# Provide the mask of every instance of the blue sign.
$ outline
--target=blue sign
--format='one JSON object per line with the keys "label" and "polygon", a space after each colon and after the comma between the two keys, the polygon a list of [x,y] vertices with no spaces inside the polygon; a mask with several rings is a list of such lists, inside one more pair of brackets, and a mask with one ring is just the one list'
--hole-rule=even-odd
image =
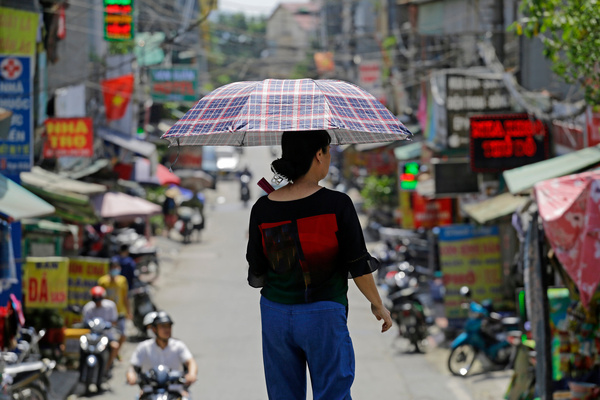
{"label": "blue sign", "polygon": [[0,107],[13,111],[8,134],[0,136],[0,172],[9,176],[15,176],[24,171],[30,171],[33,163],[33,69],[31,57],[22,56],[0,55]]}

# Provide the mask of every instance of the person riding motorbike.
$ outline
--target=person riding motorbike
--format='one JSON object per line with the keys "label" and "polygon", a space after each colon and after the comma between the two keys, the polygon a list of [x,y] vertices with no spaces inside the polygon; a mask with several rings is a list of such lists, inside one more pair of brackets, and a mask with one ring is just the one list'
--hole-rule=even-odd
{"label": "person riding motorbike", "polygon": [[[160,365],[164,366],[171,370],[184,371],[185,387],[188,387],[196,381],[198,369],[197,364],[187,346],[181,341],[171,337],[173,321],[167,313],[163,311],[158,311],[150,327],[154,333],[155,338],[149,339],[139,344],[132,355],[130,362],[131,365],[127,372],[126,377],[128,384],[133,385],[138,384],[138,375]],[[182,396],[186,399],[189,395],[186,391],[182,390]]]}
{"label": "person riding motorbike", "polygon": [[[118,314],[115,302],[106,298],[106,290],[101,286],[95,286],[90,291],[90,293],[92,300],[85,305],[82,310],[83,321],[86,322],[90,321],[96,318],[101,318],[105,321],[115,325],[118,320]],[[120,346],[119,338],[116,337],[116,333],[114,329],[110,329],[107,333],[110,343],[110,355],[106,367],[106,372],[110,371],[110,369],[114,360],[118,354]]]}

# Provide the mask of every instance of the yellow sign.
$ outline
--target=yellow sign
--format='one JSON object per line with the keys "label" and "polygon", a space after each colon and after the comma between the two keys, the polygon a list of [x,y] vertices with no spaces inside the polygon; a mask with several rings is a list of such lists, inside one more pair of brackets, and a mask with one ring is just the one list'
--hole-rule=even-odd
{"label": "yellow sign", "polygon": [[61,257],[27,257],[24,267],[24,277],[23,281],[25,296],[25,303],[28,308],[63,309],[67,306],[68,293],[67,290],[67,280],[69,265],[69,259]]}
{"label": "yellow sign", "polygon": [[0,54],[23,55],[31,55],[35,54],[35,49],[39,18],[39,14],[10,8],[0,7]]}
{"label": "yellow sign", "polygon": [[[68,281],[68,305],[82,307],[92,299],[89,293],[91,288],[97,285],[98,278],[108,273],[108,259],[98,258],[82,257],[80,258],[70,258],[69,262]],[[64,315],[65,319],[65,325],[70,326],[74,323],[80,321],[81,317],[75,314],[69,312]]]}
{"label": "yellow sign", "polygon": [[466,301],[459,293],[461,286],[469,286],[472,296],[472,300],[480,302],[487,299],[491,300],[496,303],[502,300],[502,269],[499,234],[497,226],[485,227],[477,227],[469,225],[451,225],[440,227],[439,242],[439,253],[441,269],[443,273],[446,292],[444,299],[445,308],[448,319],[458,319],[466,317],[466,311],[461,308],[461,304]]}

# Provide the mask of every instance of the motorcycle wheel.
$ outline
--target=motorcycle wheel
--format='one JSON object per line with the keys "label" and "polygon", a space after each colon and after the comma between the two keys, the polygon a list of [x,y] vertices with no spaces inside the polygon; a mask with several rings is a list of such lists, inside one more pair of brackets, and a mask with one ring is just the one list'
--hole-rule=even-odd
{"label": "motorcycle wheel", "polygon": [[13,392],[12,396],[13,400],[19,400],[23,399],[32,400],[47,400],[47,395],[46,391],[39,386],[35,384],[30,384],[14,392]]}
{"label": "motorcycle wheel", "polygon": [[449,370],[453,375],[463,377],[467,376],[471,369],[477,357],[478,352],[472,345],[468,344],[462,344],[452,350],[449,356],[448,361],[448,366]]}

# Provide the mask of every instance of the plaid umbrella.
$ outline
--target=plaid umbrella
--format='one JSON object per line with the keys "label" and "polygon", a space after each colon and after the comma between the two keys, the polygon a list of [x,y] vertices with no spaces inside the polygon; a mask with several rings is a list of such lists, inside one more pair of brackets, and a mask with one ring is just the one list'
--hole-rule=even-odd
{"label": "plaid umbrella", "polygon": [[332,138],[332,144],[369,143],[403,140],[412,135],[404,125],[373,96],[358,86],[339,80],[313,80],[309,79],[287,80],[266,79],[262,81],[247,81],[232,83],[221,87],[206,95],[162,136],[173,144],[188,145],[202,145],[267,146],[279,144],[281,135],[283,131],[327,130]]}

